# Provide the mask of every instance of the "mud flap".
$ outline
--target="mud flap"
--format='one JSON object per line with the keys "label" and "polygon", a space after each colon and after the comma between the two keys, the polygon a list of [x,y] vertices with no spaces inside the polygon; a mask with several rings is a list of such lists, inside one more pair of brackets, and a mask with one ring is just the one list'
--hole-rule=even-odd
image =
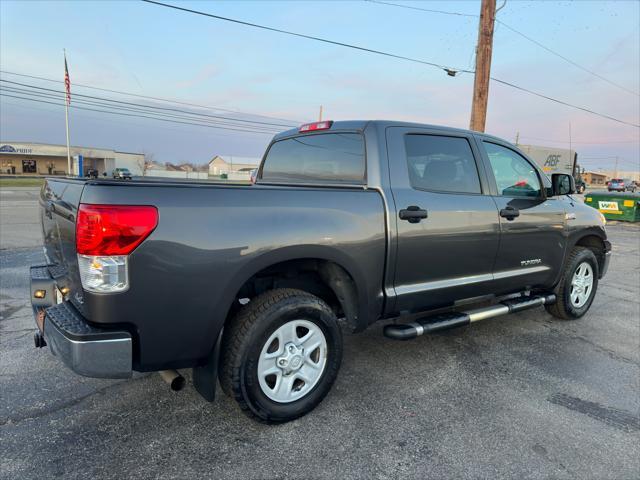
{"label": "mud flap", "polygon": [[205,364],[192,368],[194,386],[196,390],[203,398],[209,402],[213,402],[215,399],[216,387],[218,376],[218,368],[220,349],[223,333],[223,329],[219,335],[217,340],[215,346],[207,358]]}

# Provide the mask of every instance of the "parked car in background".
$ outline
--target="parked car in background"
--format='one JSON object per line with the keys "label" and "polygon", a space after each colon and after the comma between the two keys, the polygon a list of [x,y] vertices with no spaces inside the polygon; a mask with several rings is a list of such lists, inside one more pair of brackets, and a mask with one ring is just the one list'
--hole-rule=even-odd
{"label": "parked car in background", "polygon": [[96,169],[91,169],[87,170],[86,176],[89,178],[98,178],[99,174],[99,171]]}
{"label": "parked car in background", "polygon": [[31,268],[31,295],[37,322],[36,346],[47,345],[69,367],[81,375],[108,378],[129,378],[133,371],[158,371],[177,388],[185,381],[175,369],[193,368],[193,385],[206,400],[213,401],[218,378],[223,389],[247,415],[269,424],[292,420],[312,410],[328,393],[341,367],[343,329],[360,332],[379,319],[388,320],[383,332],[389,339],[403,340],[542,305],[556,318],[568,320],[582,317],[589,310],[612,253],[602,214],[574,197],[574,177],[564,173],[545,174],[541,168],[513,145],[499,138],[471,131],[402,122],[376,121],[321,121],[275,135],[259,168],[255,185],[138,179],[130,182],[48,178],[41,191],[40,204],[47,265]]}
{"label": "parked car in background", "polygon": [[614,191],[623,192],[628,191],[635,192],[636,188],[636,183],[629,178],[617,178],[613,179],[609,182],[607,187],[609,192]]}
{"label": "parked car in background", "polygon": [[126,168],[115,168],[117,169],[113,170],[112,175],[114,179],[126,179],[130,180],[132,179],[132,175],[130,171]]}

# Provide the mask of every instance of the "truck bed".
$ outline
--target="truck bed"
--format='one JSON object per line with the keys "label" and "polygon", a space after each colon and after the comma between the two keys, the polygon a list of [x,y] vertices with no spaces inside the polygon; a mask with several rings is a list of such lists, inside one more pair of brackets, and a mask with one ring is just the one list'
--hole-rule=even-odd
{"label": "truck bed", "polygon": [[[191,366],[211,350],[231,305],[246,280],[267,266],[301,257],[340,262],[364,289],[358,292],[361,311],[370,312],[363,319],[379,317],[383,301],[382,284],[386,246],[385,218],[383,201],[379,191],[347,187],[328,187],[324,188],[233,184],[167,179],[136,179],[131,181],[48,178],[41,192],[44,243],[49,262],[57,271],[57,282],[70,288],[67,297],[78,311],[94,326],[126,328],[134,337],[134,369],[143,371]],[[129,256],[130,287],[127,291],[108,295],[84,292],[80,283],[75,244],[75,220],[80,203],[102,205],[152,205],[158,208],[159,220],[156,230]]]}

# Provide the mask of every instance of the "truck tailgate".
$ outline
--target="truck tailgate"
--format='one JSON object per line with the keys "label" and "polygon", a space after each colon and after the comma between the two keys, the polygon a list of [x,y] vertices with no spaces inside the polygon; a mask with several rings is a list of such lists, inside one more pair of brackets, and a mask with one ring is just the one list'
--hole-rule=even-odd
{"label": "truck tailgate", "polygon": [[82,290],[75,247],[75,225],[78,208],[85,182],[81,180],[47,178],[41,191],[40,200],[40,210],[43,232],[44,249],[51,275],[55,278],[59,287],[65,287],[69,289],[68,297],[76,306],[82,310]]}

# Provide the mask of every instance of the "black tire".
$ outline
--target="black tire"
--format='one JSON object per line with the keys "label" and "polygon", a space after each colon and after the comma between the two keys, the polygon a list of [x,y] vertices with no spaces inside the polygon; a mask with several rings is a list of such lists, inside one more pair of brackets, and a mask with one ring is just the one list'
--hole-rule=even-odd
{"label": "black tire", "polygon": [[[249,303],[241,308],[225,329],[222,344],[219,378],[223,390],[229,397],[234,398],[243,412],[250,417],[265,423],[280,423],[292,420],[304,415],[314,409],[329,392],[337,376],[342,357],[342,336],[335,314],[324,301],[315,296],[303,291],[294,289],[277,289],[263,293],[256,297]],[[327,355],[325,367],[319,379],[313,388],[302,397],[289,403],[280,403],[272,400],[265,395],[259,383],[257,370],[259,357],[265,344],[276,329],[293,319],[298,320],[306,320],[318,326],[324,335],[327,343]]]}
{"label": "black tire", "polygon": [[[554,291],[556,295],[556,303],[545,306],[546,310],[552,315],[557,318],[565,320],[577,319],[583,316],[589,309],[597,291],[599,272],[599,266],[595,255],[592,250],[584,247],[574,247],[567,260],[560,280]],[[588,299],[584,305],[577,307],[573,304],[570,297],[572,280],[576,270],[585,262],[590,264],[593,274],[593,282]]]}

